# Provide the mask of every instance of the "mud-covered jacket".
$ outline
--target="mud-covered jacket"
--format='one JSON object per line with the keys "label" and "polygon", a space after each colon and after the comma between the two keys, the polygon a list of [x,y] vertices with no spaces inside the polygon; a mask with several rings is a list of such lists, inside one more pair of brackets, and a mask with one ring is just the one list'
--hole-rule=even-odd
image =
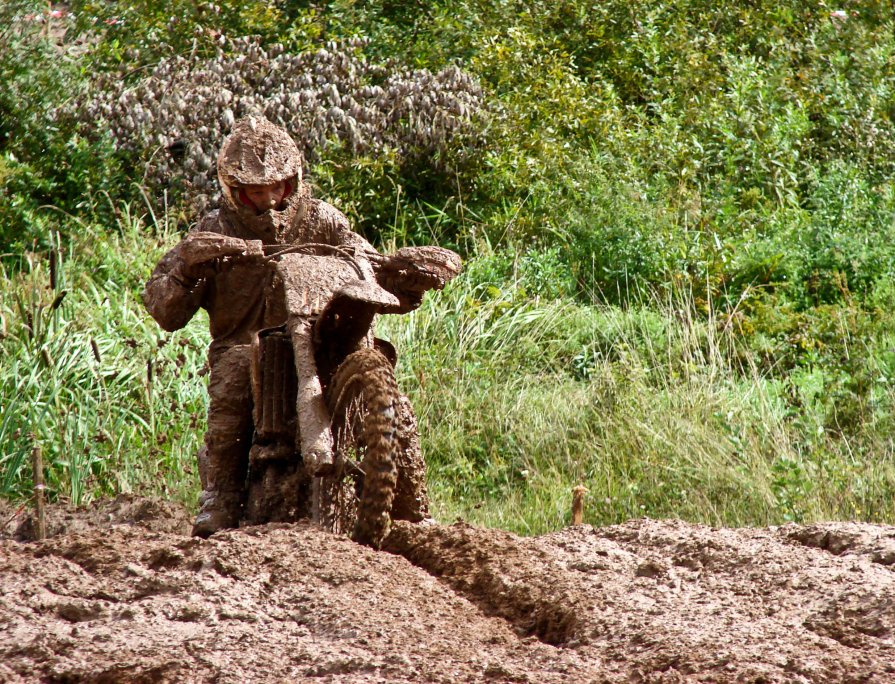
{"label": "mud-covered jacket", "polygon": [[[211,264],[209,275],[198,279],[186,276],[181,242],[164,255],[154,270],[143,292],[143,302],[152,316],[164,330],[174,331],[186,325],[200,307],[208,312],[213,349],[251,343],[253,334],[263,328],[284,323],[282,310],[269,310],[264,297],[275,277],[275,270],[263,262],[243,261],[216,261]],[[280,236],[261,236],[241,224],[235,214],[225,206],[206,215],[193,230],[215,232],[226,236],[248,240],[263,238],[265,244],[297,244],[318,243],[372,251],[368,242],[351,230],[347,218],[338,210],[324,201],[303,197],[289,228]]]}

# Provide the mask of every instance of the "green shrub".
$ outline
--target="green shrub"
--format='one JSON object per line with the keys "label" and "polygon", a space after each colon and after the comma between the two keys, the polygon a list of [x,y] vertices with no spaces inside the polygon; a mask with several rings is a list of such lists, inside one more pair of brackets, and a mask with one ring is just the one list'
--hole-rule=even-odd
{"label": "green shrub", "polygon": [[45,206],[55,207],[61,211],[108,220],[112,217],[111,198],[129,194],[132,179],[126,176],[105,135],[92,135],[88,138],[71,117],[53,115],[60,104],[80,91],[87,84],[78,60],[82,45],[66,43],[62,33],[73,20],[66,14],[51,21],[52,32],[47,33],[46,4],[18,0],[0,7],[0,81],[4,84],[0,92],[0,253],[17,253],[29,245],[47,246],[50,232]]}

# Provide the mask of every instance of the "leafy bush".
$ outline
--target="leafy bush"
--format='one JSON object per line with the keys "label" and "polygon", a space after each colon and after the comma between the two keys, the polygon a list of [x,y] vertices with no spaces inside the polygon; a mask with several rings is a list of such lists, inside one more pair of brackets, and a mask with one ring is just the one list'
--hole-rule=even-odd
{"label": "leafy bush", "polygon": [[[295,55],[287,53],[279,44],[264,49],[257,39],[239,39],[232,42],[224,41],[211,59],[178,56],[164,59],[135,85],[111,76],[97,81],[82,114],[85,120],[105,122],[118,150],[146,165],[145,181],[161,190],[183,177],[189,198],[201,212],[217,194],[216,159],[218,150],[235,119],[259,113],[293,133],[308,161],[352,161],[344,173],[352,173],[360,167],[358,160],[371,158],[394,168],[390,174],[408,187],[404,193],[429,194],[440,184],[452,183],[455,176],[473,163],[484,115],[481,91],[475,81],[456,67],[434,73],[367,62],[355,51],[359,44],[343,45]],[[355,208],[355,218],[375,214],[382,197],[367,197],[365,205]]]}
{"label": "leafy bush", "polygon": [[232,38],[254,34],[266,42],[280,40],[288,28],[287,16],[278,4],[262,0],[218,0],[214,2],[203,0],[171,0],[161,3],[151,0],[134,0],[124,3],[107,0],[72,0],[69,6],[76,18],[72,33],[99,38],[89,55],[92,68],[99,71],[113,70],[123,63],[128,69],[156,63],[160,58],[189,54],[209,57],[215,55],[220,37]]}
{"label": "leafy bush", "polygon": [[0,251],[17,253],[28,246],[48,246],[51,224],[45,207],[106,220],[112,217],[111,197],[127,194],[132,180],[125,175],[106,136],[101,133],[86,137],[71,116],[52,116],[59,104],[80,91],[87,84],[78,60],[84,45],[64,42],[64,34],[73,24],[71,16],[62,10],[53,10],[61,16],[51,17],[46,5],[28,0],[18,0],[0,6],[0,115]]}

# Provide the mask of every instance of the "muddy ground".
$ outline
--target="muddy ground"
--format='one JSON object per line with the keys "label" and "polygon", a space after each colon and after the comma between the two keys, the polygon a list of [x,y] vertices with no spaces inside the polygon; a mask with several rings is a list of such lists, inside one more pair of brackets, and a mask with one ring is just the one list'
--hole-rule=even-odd
{"label": "muddy ground", "polygon": [[380,553],[302,524],[265,526],[220,533],[207,540],[190,539],[187,512],[167,503],[125,496],[84,510],[52,509],[48,540],[28,543],[12,538],[30,533],[25,511],[0,505],[0,588],[0,682],[248,682],[311,681],[338,682],[895,682],[895,527],[840,523],[758,529],[716,529],[674,521],[638,520],[607,528],[578,527],[532,539],[464,525],[397,526]]}

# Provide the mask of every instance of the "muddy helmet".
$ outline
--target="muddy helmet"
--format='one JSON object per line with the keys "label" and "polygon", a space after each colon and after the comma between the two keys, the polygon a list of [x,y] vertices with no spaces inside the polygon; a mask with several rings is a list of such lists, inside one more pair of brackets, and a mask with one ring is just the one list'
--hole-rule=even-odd
{"label": "muddy helmet", "polygon": [[[237,122],[224,142],[218,157],[218,174],[224,202],[227,208],[237,213],[246,225],[257,232],[267,233],[281,222],[275,215],[293,203],[289,201],[299,192],[302,178],[302,157],[297,145],[286,130],[259,116],[251,116]],[[242,189],[246,186],[274,184],[280,181],[287,182],[287,196],[284,200],[284,207],[259,213],[247,199]]]}

